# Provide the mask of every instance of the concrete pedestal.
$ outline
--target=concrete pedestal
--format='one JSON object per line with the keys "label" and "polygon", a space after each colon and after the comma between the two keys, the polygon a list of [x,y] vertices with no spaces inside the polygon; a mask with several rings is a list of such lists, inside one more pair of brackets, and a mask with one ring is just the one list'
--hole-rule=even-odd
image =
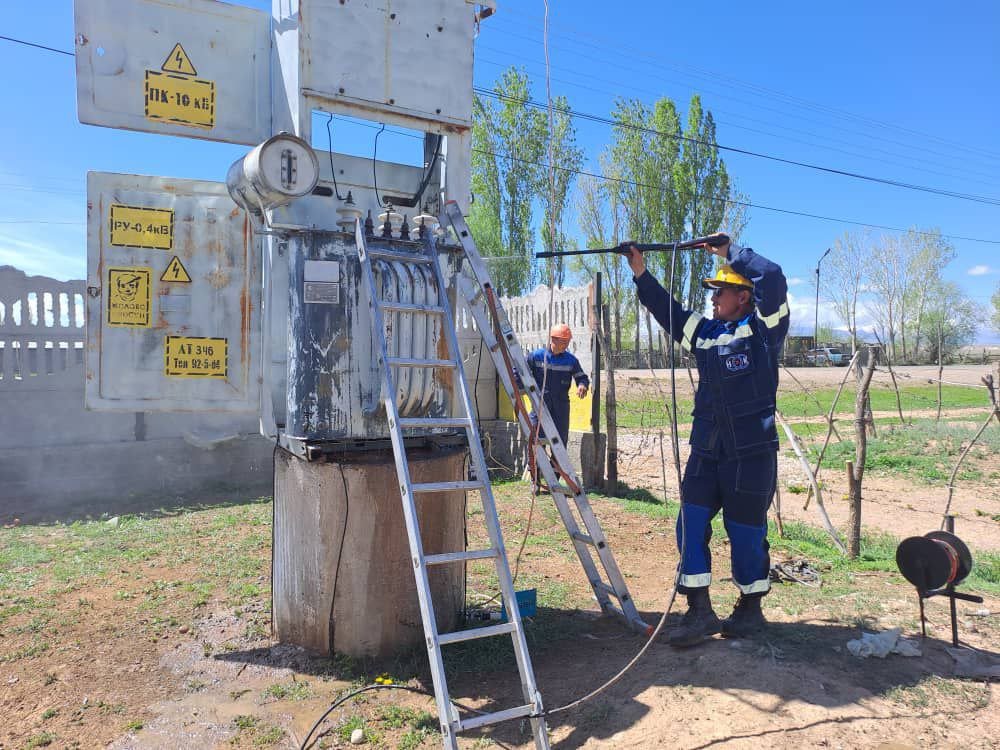
{"label": "concrete pedestal", "polygon": [[[396,470],[391,452],[366,453],[344,458],[340,463],[307,463],[279,449],[275,459],[275,481],[272,587],[273,628],[276,639],[323,653],[337,652],[354,657],[386,657],[423,641],[423,631]],[[416,499],[425,555],[465,549],[465,492],[421,493]],[[428,571],[439,632],[447,632],[457,626],[465,595],[464,566],[454,564],[431,567]],[[462,480],[465,451],[438,451],[412,452],[408,462],[414,482]]]}

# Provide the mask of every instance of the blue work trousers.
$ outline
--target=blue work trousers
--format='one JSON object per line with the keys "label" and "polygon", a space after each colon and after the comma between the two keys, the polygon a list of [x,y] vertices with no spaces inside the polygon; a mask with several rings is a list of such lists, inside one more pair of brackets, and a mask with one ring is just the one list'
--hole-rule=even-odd
{"label": "blue work trousers", "polygon": [[677,540],[682,559],[681,574],[678,590],[682,593],[709,586],[711,579],[711,560],[709,545],[712,533],[711,521],[722,509],[724,524],[730,541],[732,578],[743,595],[765,595],[770,588],[769,579],[770,562],[767,538],[767,511],[774,493],[776,480],[776,453],[770,451],[740,459],[715,458],[692,454],[686,466],[682,487],[682,513],[677,522]]}

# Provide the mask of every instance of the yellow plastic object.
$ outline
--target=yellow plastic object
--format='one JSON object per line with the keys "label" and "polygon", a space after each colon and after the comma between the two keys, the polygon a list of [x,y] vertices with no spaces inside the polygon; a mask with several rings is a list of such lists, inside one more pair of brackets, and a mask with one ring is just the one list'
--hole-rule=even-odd
{"label": "yellow plastic object", "polygon": [[703,287],[713,289],[725,286],[738,286],[750,289],[753,289],[753,283],[743,276],[735,272],[729,264],[723,264],[717,271],[714,277],[703,280]]}

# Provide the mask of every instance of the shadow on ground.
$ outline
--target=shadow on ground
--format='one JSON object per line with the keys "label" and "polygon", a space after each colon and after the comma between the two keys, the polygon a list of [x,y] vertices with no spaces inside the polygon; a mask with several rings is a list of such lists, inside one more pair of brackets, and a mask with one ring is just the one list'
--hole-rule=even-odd
{"label": "shadow on ground", "polygon": [[[924,657],[858,660],[847,652],[846,642],[859,637],[860,630],[835,622],[815,621],[770,623],[766,631],[753,639],[733,641],[716,637],[696,647],[679,651],[658,640],[620,681],[588,702],[549,717],[550,728],[570,731],[552,747],[566,750],[582,747],[590,740],[607,740],[639,723],[651,708],[638,698],[652,687],[706,688],[737,696],[751,692],[755,709],[785,716],[783,728],[736,735],[701,745],[705,749],[731,739],[759,738],[766,742],[769,733],[802,731],[822,723],[841,724],[873,718],[867,711],[788,727],[786,706],[794,700],[827,709],[845,708],[865,699],[914,686],[931,676],[954,677],[954,661],[944,648],[951,644],[931,638],[922,643]],[[541,608],[526,630],[537,683],[549,711],[571,703],[609,680],[638,652],[646,640],[623,629],[616,621],[585,612]],[[486,639],[452,648],[445,654],[451,698],[488,712],[505,709],[523,702],[509,639]],[[434,692],[423,653],[415,650],[388,661],[363,661],[315,655],[285,646],[217,654],[218,659],[269,666],[288,667],[305,674],[371,682],[382,671],[401,679],[417,679],[428,693]],[[491,728],[489,736],[501,746],[530,742],[530,733],[525,722],[512,721]],[[659,613],[643,613],[646,622],[657,622]],[[898,717],[905,718],[906,710],[903,706]],[[684,731],[682,716],[677,731]],[[667,627],[679,617],[672,615]]]}

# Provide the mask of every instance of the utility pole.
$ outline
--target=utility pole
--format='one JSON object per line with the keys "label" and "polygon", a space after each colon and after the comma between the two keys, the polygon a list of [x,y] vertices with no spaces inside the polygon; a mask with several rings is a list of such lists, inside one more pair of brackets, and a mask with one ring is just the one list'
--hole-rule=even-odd
{"label": "utility pole", "polygon": [[[820,265],[823,259],[833,250],[829,247],[818,260],[816,268],[816,288],[815,307],[814,330],[814,340],[813,349],[818,349],[818,311],[820,275]],[[816,364],[815,358],[813,363]]]}

